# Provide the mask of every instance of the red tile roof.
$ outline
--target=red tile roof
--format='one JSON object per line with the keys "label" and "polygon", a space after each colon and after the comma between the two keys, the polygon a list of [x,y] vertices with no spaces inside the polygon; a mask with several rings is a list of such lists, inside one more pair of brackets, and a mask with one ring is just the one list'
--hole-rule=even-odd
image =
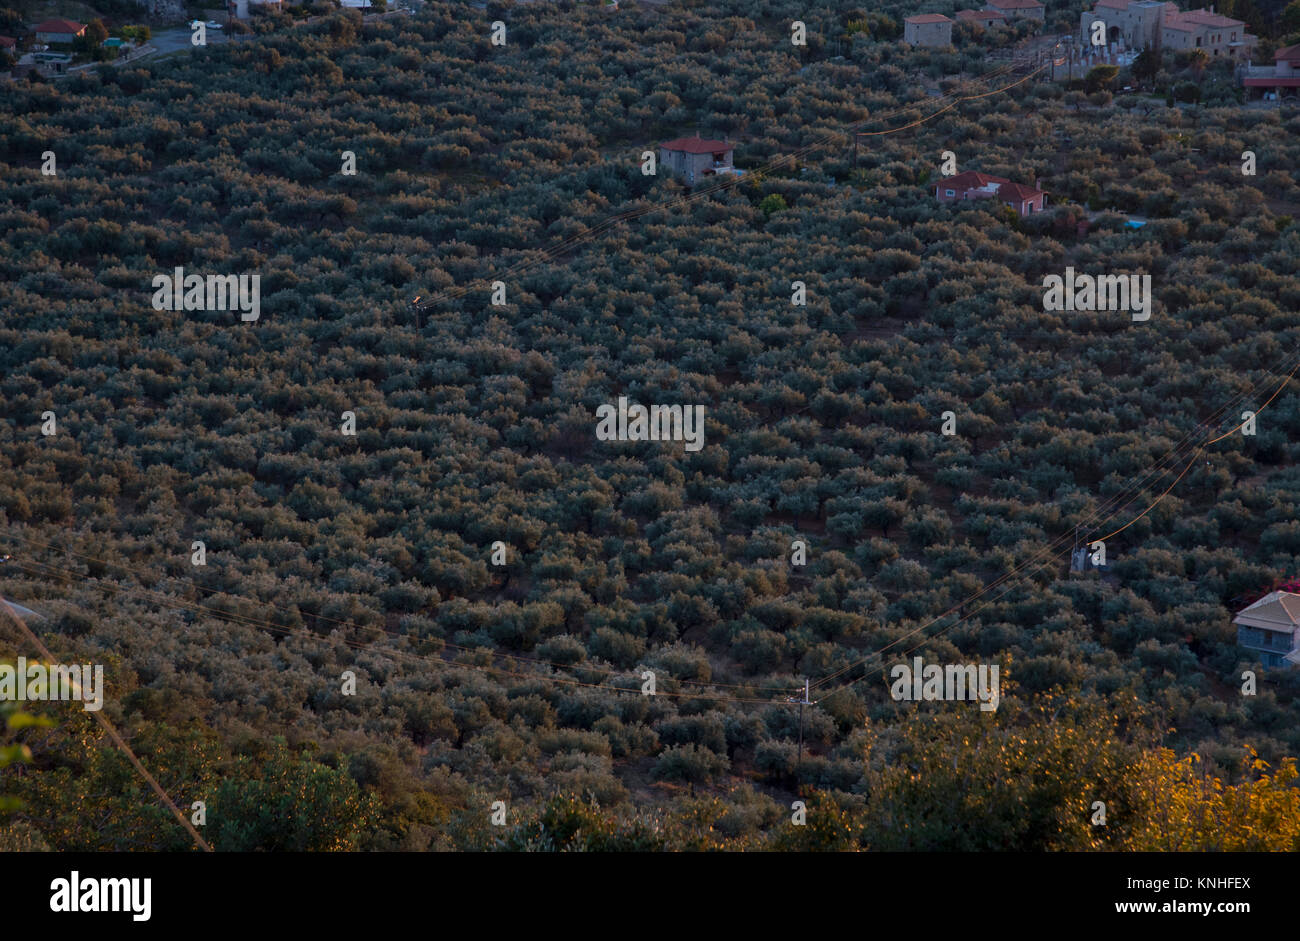
{"label": "red tile roof", "polygon": [[940,14],[923,14],[905,18],[905,23],[911,23],[916,25],[952,22],[947,16]]}
{"label": "red tile roof", "polygon": [[1300,43],[1277,50],[1275,54],[1275,60],[1280,61],[1300,61]]}
{"label": "red tile roof", "polygon": [[1023,184],[1008,182],[1000,185],[998,191],[998,197],[1015,201],[1028,201],[1043,195],[1044,191]]}
{"label": "red tile roof", "polygon": [[1182,14],[1189,21],[1208,26],[1227,27],[1245,25],[1240,21],[1203,9],[1187,11],[1187,12]]}
{"label": "red tile roof", "polygon": [[965,171],[955,176],[943,179],[939,182],[946,188],[960,190],[980,188],[990,183],[1004,184],[1011,182],[1003,178],[980,173],[976,171]]}
{"label": "red tile roof", "polygon": [[0,36],[0,47],[4,47],[11,48],[16,47],[16,40],[13,38],[5,36]]}
{"label": "red tile roof", "polygon": [[86,27],[82,24],[65,19],[57,18],[44,21],[35,27],[35,32],[58,33],[69,33],[74,34],[78,33]]}
{"label": "red tile roof", "polygon": [[965,171],[957,175],[941,180],[936,186],[936,194],[939,187],[959,192],[985,188],[989,183],[997,185],[997,195],[1001,198],[1019,201],[1023,201],[1035,198],[1045,192],[1036,188],[1013,182],[1003,178],[972,171]]}
{"label": "red tile roof", "polygon": [[720,152],[733,149],[731,145],[724,141],[709,139],[703,139],[697,136],[690,138],[680,138],[661,144],[662,149],[697,154]]}
{"label": "red tile roof", "polygon": [[1200,28],[1208,27],[1219,28],[1238,28],[1246,26],[1243,22],[1203,10],[1167,14],[1164,20],[1163,28],[1186,32],[1190,32]]}

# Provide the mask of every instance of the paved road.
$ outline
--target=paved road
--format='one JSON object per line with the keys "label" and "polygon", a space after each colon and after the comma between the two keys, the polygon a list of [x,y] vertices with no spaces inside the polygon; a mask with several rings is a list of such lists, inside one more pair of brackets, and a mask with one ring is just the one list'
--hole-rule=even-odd
{"label": "paved road", "polygon": [[[191,40],[192,32],[188,27],[177,27],[153,31],[151,40],[149,44],[157,49],[159,53],[168,53],[183,49],[193,48]],[[225,43],[229,41],[224,31],[208,28],[206,32],[206,40],[208,45],[215,45]]]}
{"label": "paved road", "polygon": [[[187,25],[154,30],[150,41],[136,50],[129,58],[123,57],[108,63],[87,63],[71,67],[66,72],[46,75],[47,80],[62,78],[105,65],[122,66],[157,55],[173,53],[195,48],[192,43],[192,31]],[[207,45],[217,45],[243,41],[251,41],[258,37],[253,35],[233,36],[225,30],[216,30],[208,28],[205,37]],[[366,21],[414,12],[402,7],[393,9],[381,14],[362,14]],[[296,23],[309,23],[326,17],[309,17]],[[414,5],[419,0],[412,0]]]}

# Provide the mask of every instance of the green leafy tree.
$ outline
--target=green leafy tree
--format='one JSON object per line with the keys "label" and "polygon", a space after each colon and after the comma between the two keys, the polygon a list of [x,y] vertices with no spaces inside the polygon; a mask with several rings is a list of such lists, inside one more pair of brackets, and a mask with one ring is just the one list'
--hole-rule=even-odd
{"label": "green leafy tree", "polygon": [[344,772],[289,753],[283,744],[274,744],[269,757],[257,763],[250,758],[241,758],[222,782],[207,810],[212,844],[218,851],[341,851],[355,848],[363,831],[370,825],[379,808],[373,798],[361,791],[354,779]]}
{"label": "green leafy tree", "polygon": [[788,206],[783,196],[777,193],[767,195],[759,202],[759,208],[764,214],[765,218],[769,218],[774,214],[788,209]]}
{"label": "green leafy tree", "polygon": [[1300,0],[1294,0],[1283,9],[1280,19],[1280,26],[1283,34],[1288,34],[1300,32]]}
{"label": "green leafy tree", "polygon": [[1152,81],[1160,71],[1162,64],[1160,52],[1153,49],[1144,49],[1133,62],[1132,72],[1136,80],[1148,83]]}
{"label": "green leafy tree", "polygon": [[1137,789],[1144,794],[1148,809],[1141,829],[1134,834],[1128,848],[1148,852],[1295,852],[1300,849],[1300,788],[1295,787],[1300,776],[1294,758],[1284,758],[1275,771],[1249,748],[1249,779],[1233,786],[1205,770],[1201,757],[1194,753],[1179,759],[1170,749],[1161,749],[1147,754],[1136,769]]}
{"label": "green leafy tree", "polygon": [[[0,772],[11,765],[32,762],[32,753],[30,747],[24,742],[15,739],[24,729],[50,727],[54,724],[48,717],[34,715],[21,709],[15,702],[0,702],[0,717],[4,722],[4,733],[0,738]],[[22,808],[24,801],[14,796],[0,793],[0,819]]]}
{"label": "green leafy tree", "polygon": [[1086,74],[1084,81],[1086,92],[1093,93],[1109,89],[1120,69],[1116,66],[1104,64],[1095,66]]}

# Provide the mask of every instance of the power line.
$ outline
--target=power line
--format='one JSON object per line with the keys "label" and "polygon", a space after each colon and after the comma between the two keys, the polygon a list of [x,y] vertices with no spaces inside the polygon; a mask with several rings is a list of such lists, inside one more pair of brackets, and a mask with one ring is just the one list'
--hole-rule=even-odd
{"label": "power line", "polygon": [[[773,171],[793,163],[806,154],[825,145],[835,139],[843,131],[824,135],[811,143],[772,160],[742,177],[728,178],[660,205],[642,207],[620,213],[564,239],[555,245],[539,251],[540,257],[522,261],[500,273],[494,281],[503,276],[518,276],[541,264],[555,259],[572,247],[587,241],[619,223],[657,211],[669,211],[707,198],[714,193],[737,185],[744,180],[758,180]],[[870,132],[860,132],[864,136],[884,136],[919,126],[963,103],[1001,93],[1021,85],[1047,67],[1043,66],[1012,83],[981,94],[959,96],[925,117],[896,128]],[[421,311],[463,296],[475,288],[490,283],[489,279],[481,278],[468,285],[442,291],[422,304],[412,306]],[[933,101],[922,101],[871,117],[849,126],[849,133],[859,133],[858,129],[866,124],[900,115],[955,96],[949,94]],[[980,82],[1002,77],[1014,70],[1016,66],[1005,66],[979,77]]]}
{"label": "power line", "polygon": [[[91,713],[106,733],[140,775],[187,831],[197,846],[205,852],[213,852],[212,848],[152,775],[144,766],[110,721],[103,715],[102,710],[96,710]],[[0,597],[0,610],[35,647],[48,663],[52,664],[57,661],[39,638],[22,619],[15,614],[6,600]]]}
{"label": "power line", "polygon": [[[390,647],[381,648],[372,643],[340,638],[324,637],[305,628],[286,627],[270,621],[178,600],[143,588],[132,589],[100,581],[98,587],[128,595],[154,596],[150,600],[162,607],[208,615],[243,626],[291,636],[303,637],[319,643],[334,641],[357,650],[368,651],[461,669],[484,670],[525,679],[614,692],[631,692],[624,688],[580,681],[572,678],[520,672],[492,665],[472,664]],[[741,697],[710,696],[702,693],[656,691],[655,695],[684,699],[694,699],[771,705],[782,700]],[[45,576],[54,573],[76,577],[80,574],[45,562],[13,560],[9,564],[15,564],[32,574]],[[463,648],[469,652],[483,652],[507,660],[529,660],[486,648]],[[761,687],[788,692],[789,687]],[[356,630],[378,629],[352,624]],[[734,688],[756,688],[737,683]],[[561,669],[585,669],[580,666],[568,666]],[[698,680],[701,685],[711,685]],[[382,631],[389,638],[394,636]]]}
{"label": "power line", "polygon": [[[1130,484],[1091,512],[1087,519],[1094,527],[1104,519],[1110,519],[1133,502],[1144,486],[1146,480],[1158,471],[1162,477],[1168,470],[1160,470],[1161,466],[1176,456],[1197,430],[1204,431],[1237,402],[1252,394],[1263,380],[1258,380],[1248,389],[1237,394],[1185,435],[1183,439],[1151,468],[1146,471],[1136,484]],[[875,652],[818,680],[815,685],[821,685],[876,656],[910,636],[914,636],[953,612],[977,600],[985,594],[1028,568],[1071,536],[1068,532],[1057,537],[1027,560],[946,611]],[[142,588],[139,592],[151,596],[164,606],[206,614],[245,625],[286,634],[298,633],[319,641],[324,639],[311,631],[286,628],[271,621],[228,612],[189,602],[178,602],[163,594]],[[482,669],[532,679],[600,689],[621,689],[597,684],[588,684],[565,677],[547,677],[534,674],[524,674],[496,667],[460,663],[436,657],[431,659],[440,664],[472,669]],[[403,635],[338,619],[320,616],[319,620],[353,630],[378,630],[390,639],[409,639],[409,635]],[[89,561],[118,568],[141,575],[143,571],[125,564],[66,549],[67,553]],[[492,655],[554,669],[569,669],[569,665],[492,651]],[[777,701],[732,697],[711,697],[688,693],[675,693],[677,697],[769,704]],[[1144,516],[1169,493],[1190,467],[1190,463],[1171,485],[1138,516],[1110,535],[1120,532]],[[706,681],[679,680],[678,682],[714,688],[763,689],[752,684],[725,684]],[[1275,400],[1300,367],[1299,360],[1257,412],[1262,410]],[[80,574],[46,563],[34,562],[20,565],[30,571],[30,564],[67,576]],[[1239,426],[1200,445],[1194,453],[1193,461],[1205,447],[1240,430]],[[193,584],[195,589],[235,600],[248,600],[239,596]],[[15,534],[10,535],[21,542],[51,550],[57,547]],[[439,640],[445,646],[476,654],[485,648],[470,648]],[[933,636],[938,636],[966,620],[971,615],[962,615],[952,624]],[[374,649],[372,645],[343,640],[344,644],[359,649]],[[262,602],[255,602],[283,614],[294,613]],[[413,655],[394,648],[388,648],[386,652],[393,655]],[[114,591],[126,592],[121,586],[107,585]],[[1130,490],[1133,494],[1121,506],[1120,502]],[[780,691],[789,687],[766,687],[774,691]],[[987,602],[979,605],[977,611],[986,606]],[[1002,598],[1010,589],[997,596]]]}
{"label": "power line", "polygon": [[[30,546],[53,551],[62,551],[81,560],[119,569],[141,578],[156,577],[155,573],[121,562],[93,556],[67,548],[62,548],[17,534],[10,537]],[[353,631],[377,631],[394,640],[409,640],[410,634],[388,630],[378,625],[364,625],[348,620],[317,614],[307,614],[313,620]],[[757,686],[747,683],[728,683],[679,679],[678,683],[713,688],[753,689],[786,692],[790,687]],[[499,654],[521,662],[562,670],[570,668],[569,664],[516,654]],[[197,591],[233,601],[250,601],[246,597],[188,581],[187,586]],[[253,601],[265,609],[290,617],[303,615],[301,610],[281,607],[262,600]],[[473,654],[489,649],[481,646],[464,646],[437,637],[442,646]],[[193,611],[209,613],[225,618],[231,617],[228,612],[188,602]],[[251,618],[241,615],[241,619],[258,626],[279,626],[270,620]],[[159,592],[150,592],[160,598],[170,597]],[[140,591],[150,591],[142,586]]]}
{"label": "power line", "polygon": [[[162,606],[210,615],[242,625],[284,634],[304,636],[318,642],[325,642],[325,638],[306,629],[296,629],[282,626],[271,621],[219,610],[190,602],[178,601],[154,591],[141,588],[136,593],[150,596]],[[1054,540],[1028,560],[992,582],[947,611],[864,658],[818,680],[815,685],[820,685],[884,652],[908,637],[921,632],[954,611],[977,600],[992,589],[1016,576],[1069,536],[1068,532]],[[630,691],[622,688],[584,682],[567,677],[548,676],[531,673],[523,673],[492,665],[472,664],[425,656],[395,648],[385,648],[381,651],[392,656],[403,656],[456,668],[488,671],[530,680],[611,691]],[[1150,477],[1163,464],[1179,452],[1193,432],[1189,432],[1180,443],[1145,473],[1136,485],[1130,485],[1113,497],[1109,498],[1088,516],[1089,522],[1105,513],[1104,519],[1112,518],[1119,511],[1131,504],[1143,487],[1145,478]],[[779,704],[782,700],[727,696],[710,696],[689,692],[667,692],[655,694],[686,699],[768,705]],[[69,576],[79,576],[80,574],[45,562],[12,560],[27,571],[42,575],[53,572]],[[358,630],[379,630],[387,637],[393,639],[409,639],[409,635],[398,635],[381,629],[332,618],[321,618],[340,627]],[[492,651],[491,656],[569,670],[570,666]],[[91,556],[68,549],[68,553],[87,560],[132,571],[139,575],[139,570],[125,564]],[[1197,425],[1202,429],[1212,423],[1217,416],[1233,406],[1234,402],[1244,398],[1255,390],[1253,385],[1249,390],[1239,393],[1233,400],[1217,409],[1214,415]],[[750,684],[720,684],[703,681],[680,680],[676,682],[694,683],[703,686],[743,689],[764,689]],[[1271,403],[1300,368],[1299,361],[1279,386],[1259,410]],[[340,642],[354,649],[380,651],[374,645],[341,638]],[[972,615],[962,615],[952,624],[920,643],[925,644],[968,619]],[[13,536],[20,541],[50,549],[56,547],[20,536]],[[101,587],[127,594],[132,592],[121,586],[100,582]],[[471,653],[482,652],[486,648],[468,648],[443,642],[445,645]],[[237,600],[249,600],[226,592],[220,592],[221,596]],[[1135,492],[1121,507],[1118,502],[1130,491]],[[1149,512],[1150,507],[1117,533]],[[1011,590],[1010,586],[993,600],[1003,597]],[[1172,485],[1157,499],[1157,503],[1172,489]],[[288,613],[271,605],[261,603],[265,607]],[[979,604],[976,610],[982,610],[989,602]],[[204,589],[200,586],[194,586],[213,593],[219,593],[214,589]],[[1040,569],[1044,563],[1038,563],[1034,569]],[[1221,435],[1213,440],[1221,440],[1227,435]],[[775,691],[783,687],[767,687]],[[852,685],[856,680],[843,685]],[[1204,444],[1197,451],[1203,450]]]}
{"label": "power line", "polygon": [[[1053,540],[1028,560],[987,585],[978,592],[925,623],[867,656],[820,679],[815,685],[819,685],[858,666],[862,665],[874,657],[883,655],[886,650],[909,637],[921,632],[953,612],[962,608],[998,585],[1010,580],[1032,565],[1038,571],[1048,562],[1054,561],[1053,547],[1061,543],[1071,535],[1067,532]],[[1202,444],[1196,448],[1188,464],[1169,487],[1164,490],[1143,512],[1120,528],[1102,538],[1102,542],[1121,532],[1143,517],[1168,494],[1187,472],[1205,447],[1214,442],[1222,440],[1239,430],[1243,425]],[[967,620],[990,603],[986,601],[978,605],[974,612],[960,615],[953,623],[926,638],[904,652],[903,656],[915,650]],[[1256,412],[1262,411],[1286,386],[1300,368],[1299,361],[1287,375],[1279,386],[1264,404]],[[1157,463],[1156,467],[1178,453],[1189,437],[1190,433]],[[866,676],[840,684],[837,688],[822,695],[817,701],[861,681]],[[1234,407],[1231,401],[1215,411],[1216,416]],[[1035,560],[1040,558],[1045,554],[1053,554],[1046,561],[1035,564]],[[1008,588],[992,600],[998,600],[1010,592],[1013,588]],[[1136,498],[1136,494],[1129,498],[1121,509],[1126,508]],[[1240,393],[1234,401],[1244,399],[1247,393]],[[1203,427],[1213,420],[1212,418],[1200,423],[1198,427]],[[1120,497],[1133,487],[1131,486],[1120,492]],[[1098,509],[1090,516],[1095,517],[1102,509]],[[1111,518],[1116,514],[1110,511],[1106,518]],[[1117,501],[1118,496],[1107,502],[1113,503]],[[1148,477],[1155,468],[1142,476]],[[1143,485],[1139,484],[1137,492],[1141,491]],[[1168,471],[1161,471],[1160,476],[1164,476]],[[1096,542],[1090,538],[1088,542]]]}
{"label": "power line", "polygon": [[[936,617],[860,660],[817,680],[815,685],[820,685],[884,652],[908,637],[919,633],[1025,570],[1042,558],[1070,536],[1068,532],[1057,537],[1027,560]],[[308,630],[287,628],[268,620],[225,611],[190,602],[179,601],[142,587],[137,592],[150,596],[162,606],[210,615],[244,625],[286,634],[300,634],[321,642],[324,638]],[[1175,457],[1196,430],[1187,433],[1182,440],[1141,477],[1136,484],[1130,484],[1113,497],[1108,498],[1086,518],[1093,527],[1103,520],[1112,518],[1134,501],[1145,485],[1145,481],[1159,470],[1160,477],[1169,471],[1160,469],[1163,464]],[[471,669],[482,669],[525,678],[608,690],[621,688],[585,683],[565,677],[551,677],[521,673],[496,667],[462,663],[438,657],[429,658],[394,648],[386,648],[384,652],[399,656],[412,656],[446,665]],[[1204,431],[1237,402],[1252,394],[1263,379],[1238,394],[1197,425],[1197,430]],[[353,622],[321,616],[319,620],[344,628],[358,631],[377,630],[390,639],[410,639],[409,636]],[[689,693],[664,693],[671,696],[709,700],[772,704],[780,700],[729,697],[712,697]],[[677,682],[715,688],[788,690],[788,687],[757,687],[752,684],[725,684],[706,681],[677,680]],[[64,549],[70,555],[141,575],[143,570],[122,563]],[[492,651],[492,655],[556,669],[571,669],[570,665]],[[48,563],[32,561],[18,564],[30,572],[33,565],[68,577],[81,575]],[[1300,368],[1299,360],[1256,414],[1273,401]],[[244,597],[194,584],[195,589],[239,601],[248,601]],[[56,546],[11,533],[12,538],[30,545],[56,551]],[[1120,532],[1143,516],[1172,490],[1172,484],[1141,514],[1115,532]],[[466,647],[439,640],[445,646],[473,654],[486,649]],[[373,645],[351,641],[344,638],[342,642],[357,649],[374,650]],[[1231,435],[1241,426],[1200,445],[1196,451],[1197,456],[1208,444]],[[962,615],[955,622],[931,637],[938,636],[968,619],[972,615]],[[253,602],[283,614],[294,613],[263,602]],[[100,582],[101,586],[120,592],[128,592],[124,587]],[[1186,467],[1176,480],[1175,485],[1187,472]],[[1121,505],[1120,501],[1131,491],[1132,495]],[[986,606],[987,602],[979,605],[977,611]],[[996,597],[1004,597],[1009,589]]]}

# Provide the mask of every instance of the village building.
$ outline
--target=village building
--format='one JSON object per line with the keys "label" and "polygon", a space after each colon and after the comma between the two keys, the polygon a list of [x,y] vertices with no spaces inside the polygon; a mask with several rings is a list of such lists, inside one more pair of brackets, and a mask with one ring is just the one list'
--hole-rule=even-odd
{"label": "village building", "polygon": [[1045,21],[1045,6],[1037,0],[989,0],[983,9],[1002,15],[1008,21],[1031,19],[1041,22]]}
{"label": "village building", "polygon": [[1161,49],[1176,50],[1204,49],[1212,57],[1226,56],[1231,58],[1249,59],[1258,38],[1246,33],[1244,22],[1204,10],[1195,10],[1190,12],[1166,15],[1162,27]]}
{"label": "village building", "polygon": [[86,26],[66,19],[49,19],[35,26],[36,40],[41,43],[64,44],[71,44],[76,38],[84,33]]}
{"label": "village building", "polygon": [[1258,39],[1247,33],[1245,23],[1204,9],[1182,12],[1175,3],[1156,0],[1099,0],[1092,11],[1082,13],[1080,21],[1082,41],[1091,45],[1093,23],[1100,21],[1104,23],[1107,44],[1117,43],[1130,50],[1160,49],[1183,50],[1202,48],[1211,56],[1248,59]]}
{"label": "village building", "polygon": [[965,22],[984,27],[1007,24],[1007,17],[1002,14],[989,10],[959,10],[955,15],[957,21]]}
{"label": "village building", "polygon": [[0,36],[0,50],[4,50],[12,53],[16,48],[17,43],[15,38],[4,36]]}
{"label": "village building", "polygon": [[255,7],[264,7],[272,9],[278,9],[282,7],[282,0],[227,0],[227,8],[228,14],[240,20],[247,20],[251,18],[251,10]]}
{"label": "village building", "polygon": [[1081,34],[1085,44],[1091,44],[1092,24],[1099,20],[1104,23],[1107,43],[1123,43],[1129,50],[1139,50],[1159,47],[1161,39],[1161,25],[1166,15],[1179,12],[1176,4],[1159,0],[1098,0],[1092,12],[1085,11],[1081,15]]}
{"label": "village building", "polygon": [[910,46],[944,47],[952,44],[951,38],[953,21],[945,15],[932,13],[913,16],[905,18],[903,41]]}
{"label": "village building", "polygon": [[1240,74],[1243,86],[1248,89],[1248,94],[1253,94],[1250,89],[1258,90],[1259,94],[1279,98],[1300,96],[1300,45],[1293,45],[1277,50],[1274,55],[1275,61],[1274,66],[1243,66]]}
{"label": "village building", "polygon": [[1273,667],[1300,664],[1300,651],[1298,641],[1300,634],[1300,594],[1284,591],[1274,591],[1239,612],[1233,622],[1238,628],[1238,645],[1257,655],[1264,666]]}
{"label": "village building", "polygon": [[1022,217],[1044,211],[1046,193],[1032,185],[1025,185],[1002,178],[973,171],[967,171],[945,179],[935,185],[935,196],[940,203],[949,203],[966,200],[993,199],[1013,209]]}
{"label": "village building", "polygon": [[689,184],[707,175],[734,173],[732,145],[724,141],[697,137],[679,138],[661,144],[659,163],[673,173],[684,178]]}

